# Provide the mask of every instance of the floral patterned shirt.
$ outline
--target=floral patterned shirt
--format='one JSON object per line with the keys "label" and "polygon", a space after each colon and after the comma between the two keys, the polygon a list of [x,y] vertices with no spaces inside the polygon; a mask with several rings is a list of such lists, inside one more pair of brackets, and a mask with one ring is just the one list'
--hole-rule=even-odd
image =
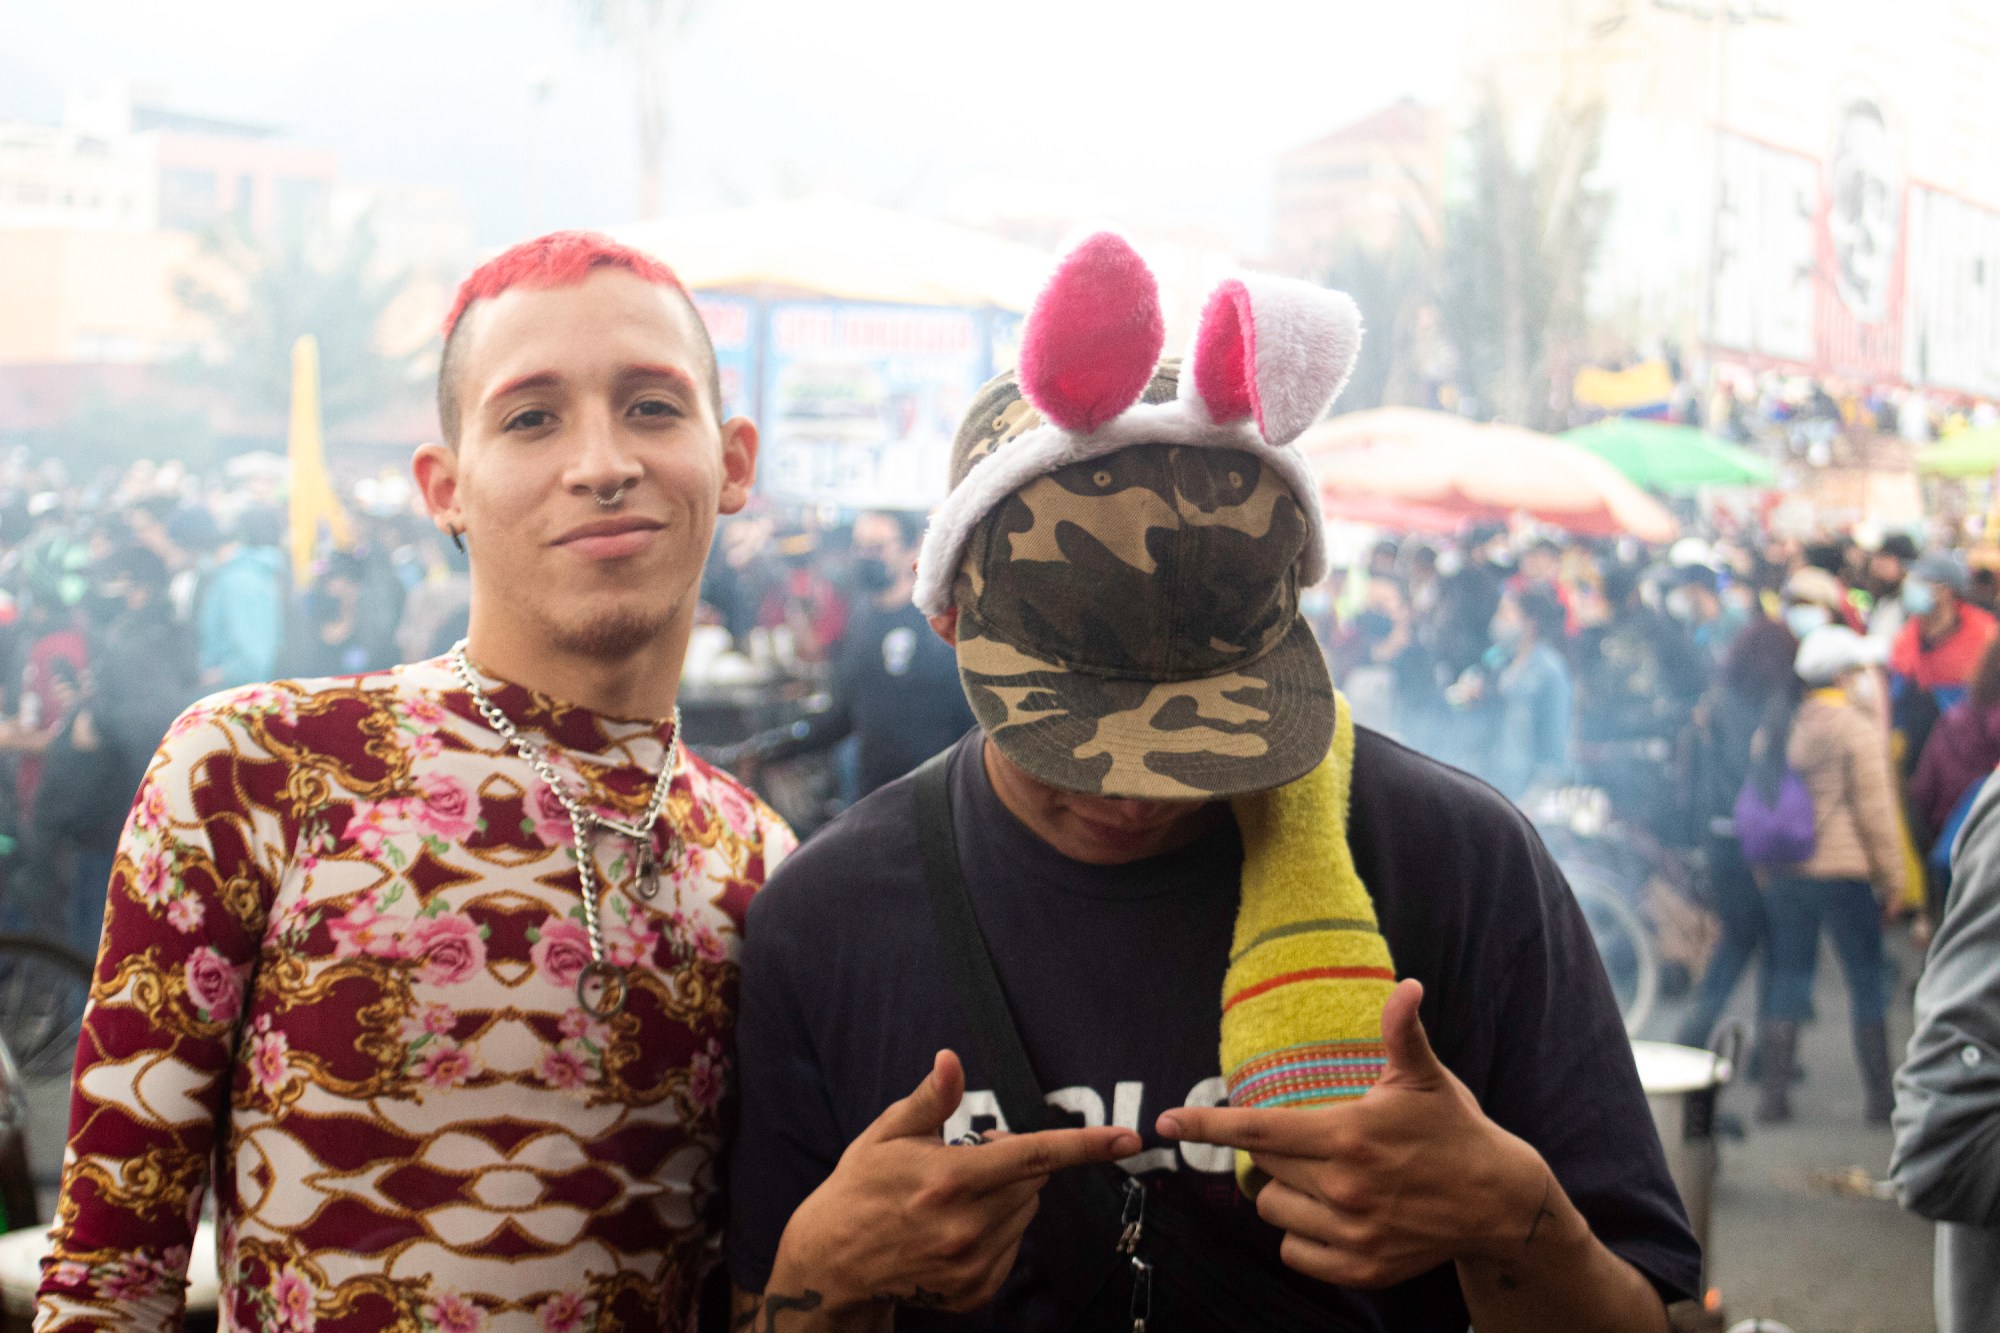
{"label": "floral patterned shirt", "polygon": [[[631,842],[601,831],[595,841],[607,955],[631,971],[627,1006],[607,1022],[581,1010],[574,982],[590,957],[567,814],[530,766],[488,727],[443,659],[359,677],[250,686],[196,704],[171,729],[135,801],[111,878],[104,941],[80,1045],[54,1251],[44,1266],[37,1330],[177,1328],[190,1242],[213,1162],[225,1326],[309,1333],[394,1329],[417,1333],[604,1333],[612,1328],[692,1330],[697,1289],[715,1250],[715,1176],[745,905],[795,839],[779,819],[732,779],[681,752],[654,847],[662,868],[655,895],[644,897]],[[487,693],[549,756],[584,804],[629,822],[643,813],[671,728],[605,718],[495,681]]]}

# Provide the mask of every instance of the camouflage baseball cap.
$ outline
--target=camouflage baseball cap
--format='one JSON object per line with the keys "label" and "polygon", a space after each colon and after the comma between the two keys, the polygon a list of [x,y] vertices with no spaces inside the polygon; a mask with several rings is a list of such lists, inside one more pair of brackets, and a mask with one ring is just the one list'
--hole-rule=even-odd
{"label": "camouflage baseball cap", "polygon": [[[1276,787],[1304,775],[1327,755],[1334,729],[1333,689],[1321,651],[1298,611],[1298,573],[1310,530],[1293,485],[1262,457],[1239,449],[1138,443],[1042,473],[998,502],[969,534],[953,585],[961,680],[978,723],[1008,757],[1037,778],[1065,790],[1138,799],[1223,797]],[[1009,439],[1043,424],[1011,374],[982,388],[954,444],[953,482]],[[1176,398],[1177,364],[1161,363],[1142,396],[1150,404]]]}

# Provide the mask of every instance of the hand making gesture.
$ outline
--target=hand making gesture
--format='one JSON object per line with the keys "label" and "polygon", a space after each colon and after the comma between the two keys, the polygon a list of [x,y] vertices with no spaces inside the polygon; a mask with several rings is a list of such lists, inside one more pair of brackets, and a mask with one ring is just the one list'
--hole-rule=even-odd
{"label": "hand making gesture", "polygon": [[1394,990],[1382,1013],[1388,1066],[1381,1081],[1365,1095],[1349,1102],[1301,1109],[1178,1108],[1160,1116],[1158,1129],[1165,1138],[1238,1147],[1271,1179],[1256,1198],[1259,1215],[1285,1232],[1281,1254],[1287,1266],[1329,1283],[1360,1288],[1389,1286],[1454,1261],[1476,1326],[1484,1333],[1575,1328],[1603,1329],[1608,1333],[1660,1333],[1668,1327],[1663,1302],[1645,1278],[1599,1243],[1535,1148],[1489,1119],[1465,1085],[1436,1058],[1418,1016],[1422,984],[1406,980]]}
{"label": "hand making gesture", "polygon": [[964,1071],[952,1051],[940,1051],[931,1072],[910,1095],[891,1105],[847,1149],[831,1175],[798,1209],[785,1229],[772,1273],[761,1296],[737,1295],[737,1326],[762,1330],[887,1328],[896,1303],[959,1311],[973,1309],[991,1299],[1011,1270],[1024,1232],[1039,1206],[1040,1191],[1057,1169],[1131,1156],[1142,1147],[1136,1133],[1114,1126],[996,1136],[977,1146],[945,1144],[940,1133],[964,1095]]}

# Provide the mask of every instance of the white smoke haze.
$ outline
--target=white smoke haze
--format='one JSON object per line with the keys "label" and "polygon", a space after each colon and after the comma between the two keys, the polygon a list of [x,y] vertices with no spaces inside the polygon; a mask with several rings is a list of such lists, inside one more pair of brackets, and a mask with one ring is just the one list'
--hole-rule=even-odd
{"label": "white smoke haze", "polygon": [[[1437,97],[1460,82],[1459,0],[1399,4],[1246,0],[1233,5],[1032,0],[985,6],[918,0],[701,0],[672,57],[667,211],[681,213],[827,190],[891,207],[974,218],[1009,200],[1019,213],[1116,214],[1150,226],[1206,228],[1249,254],[1267,244],[1271,162],[1278,152],[1340,126],[1398,96]],[[344,182],[450,184],[464,193],[479,242],[492,245],[561,225],[610,225],[636,216],[635,114],[626,61],[586,35],[562,0],[352,0],[315,6],[232,0],[0,0],[0,117],[58,121],[69,93],[120,83],[165,106],[260,122],[338,154]]]}

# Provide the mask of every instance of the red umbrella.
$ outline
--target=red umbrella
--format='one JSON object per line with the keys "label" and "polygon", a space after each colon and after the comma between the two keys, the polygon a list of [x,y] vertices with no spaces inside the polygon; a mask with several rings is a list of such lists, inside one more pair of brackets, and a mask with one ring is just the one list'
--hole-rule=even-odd
{"label": "red umbrella", "polygon": [[1550,436],[1513,427],[1481,424],[1448,414],[1407,408],[1389,408],[1337,416],[1310,429],[1298,442],[1316,469],[1327,516],[1394,527],[1448,532],[1473,521],[1506,521],[1519,514],[1587,537],[1632,536],[1655,545],[1673,540],[1678,529],[1670,513],[1607,463],[1590,452]]}

